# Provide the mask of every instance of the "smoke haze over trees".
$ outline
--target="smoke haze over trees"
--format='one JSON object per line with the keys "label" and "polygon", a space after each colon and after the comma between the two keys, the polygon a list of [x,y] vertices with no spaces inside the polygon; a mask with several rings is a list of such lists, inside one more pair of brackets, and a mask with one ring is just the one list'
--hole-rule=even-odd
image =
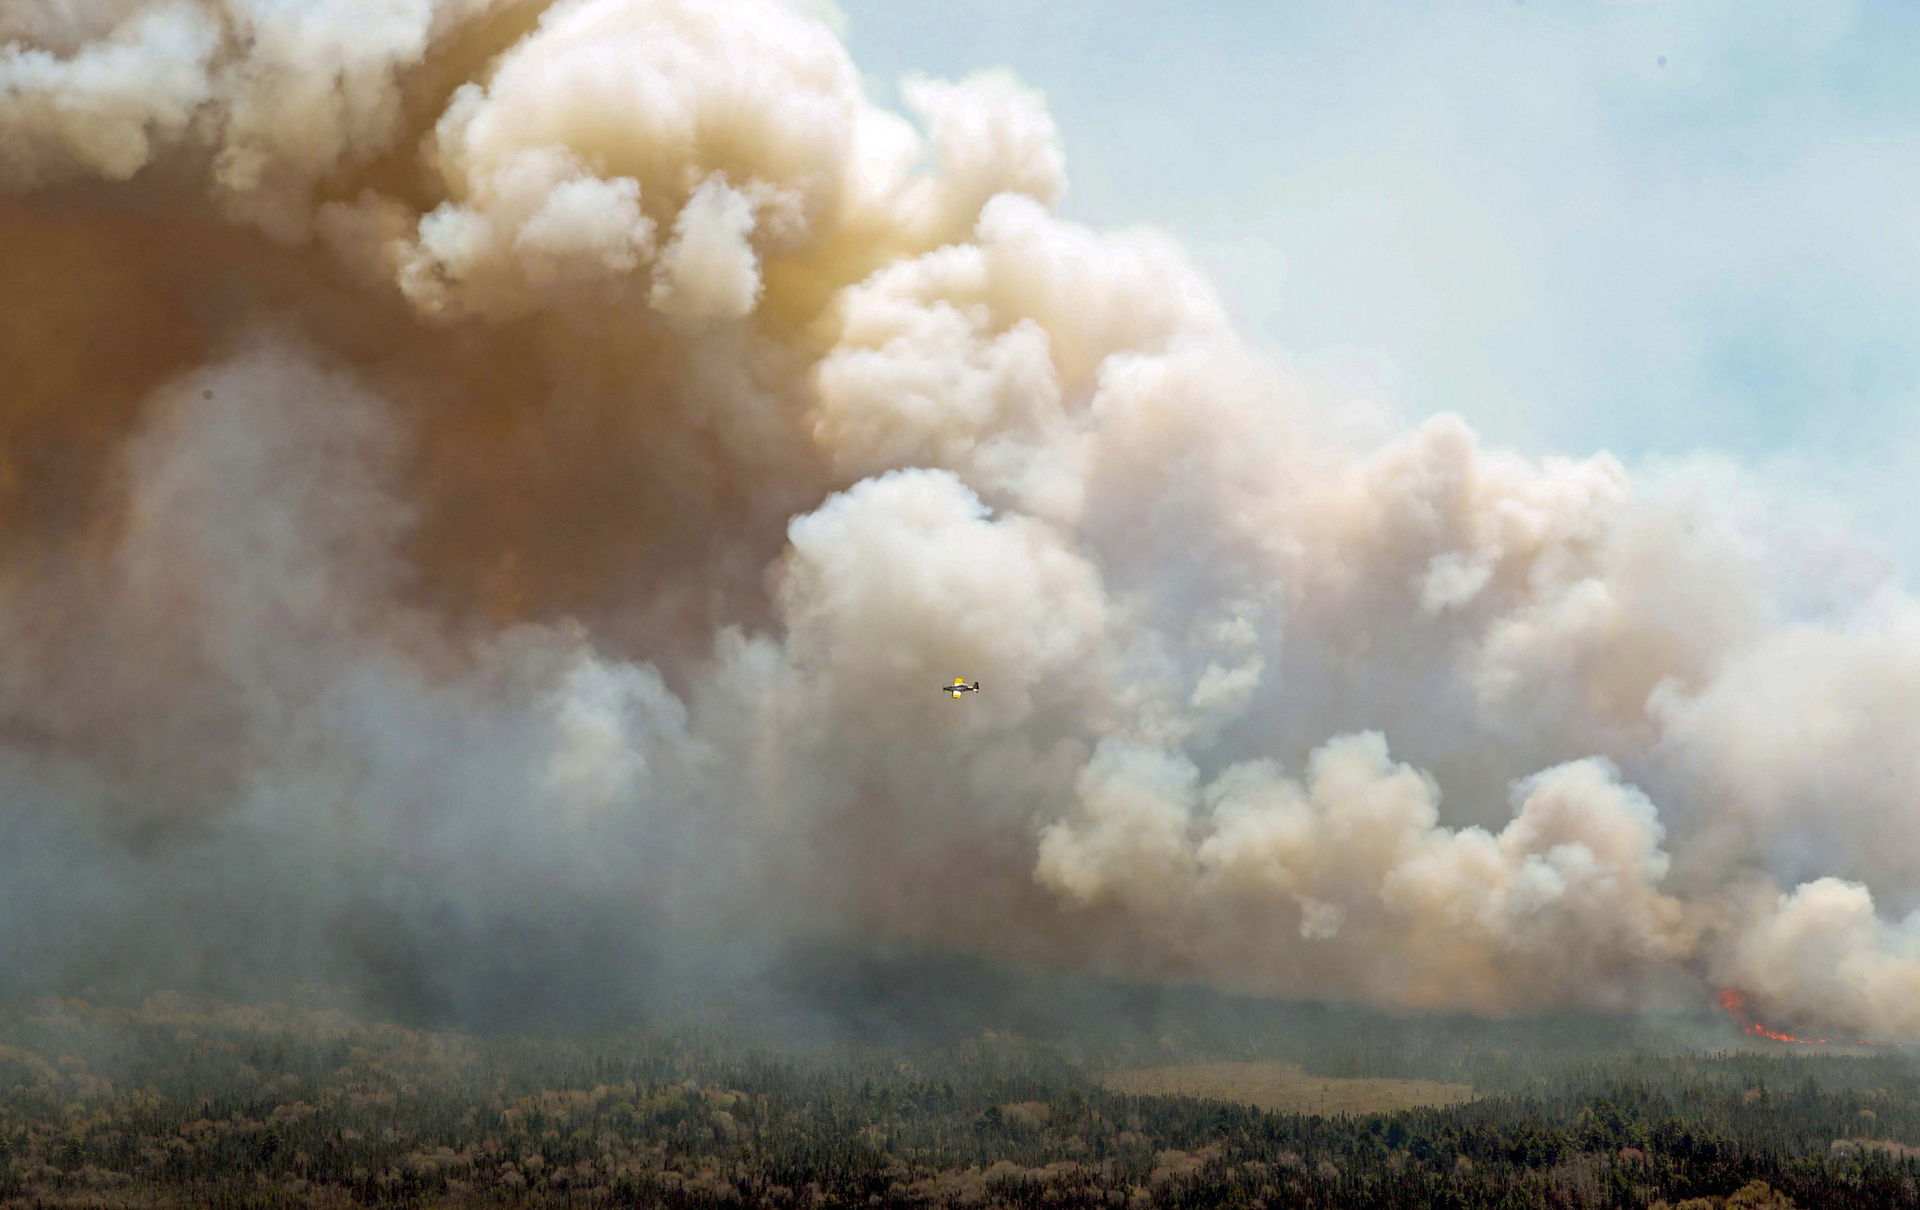
{"label": "smoke haze over trees", "polygon": [[[1159,1041],[1115,1035],[1051,1045],[998,1032],[901,1045],[775,1044],[721,1022],[579,1034],[562,1039],[490,1039],[367,1022],[311,1004],[225,1005],[169,994],[122,1006],[53,999],[0,1012],[0,1195],[29,1205],[400,1205],[947,1206],[1668,1207],[1916,1206],[1920,1086],[1909,1058],[1681,1053],[1638,1017],[1561,1018],[1562,1035],[1463,1018],[1413,1027],[1375,1015],[1197,997],[1158,1006]],[[1375,1043],[1372,1071],[1438,1070],[1475,1079],[1483,1096],[1469,1104],[1365,1114],[1260,1111],[1240,1104],[1117,1092],[1097,1078],[1107,1064],[1201,1053],[1281,1047],[1321,1077]]]}

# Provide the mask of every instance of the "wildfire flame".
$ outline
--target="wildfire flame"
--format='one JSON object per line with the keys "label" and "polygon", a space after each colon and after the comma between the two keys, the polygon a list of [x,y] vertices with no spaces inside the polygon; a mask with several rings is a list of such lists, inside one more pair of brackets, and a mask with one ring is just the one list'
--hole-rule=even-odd
{"label": "wildfire flame", "polygon": [[[1721,1006],[1746,1034],[1764,1037],[1784,1043],[1807,1045],[1828,1044],[1834,1040],[1826,1038],[1805,1038],[1773,1030],[1750,1018],[1746,1010],[1745,996],[1739,991],[1729,988],[1720,990],[1718,997]],[[1843,1044],[1871,1047],[1897,1047],[1902,1044],[1859,1040],[1854,1040]]]}

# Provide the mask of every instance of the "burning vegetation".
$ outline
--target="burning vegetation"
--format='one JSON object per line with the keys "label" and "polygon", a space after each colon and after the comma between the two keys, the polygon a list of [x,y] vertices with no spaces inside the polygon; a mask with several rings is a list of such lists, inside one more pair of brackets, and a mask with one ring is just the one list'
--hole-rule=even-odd
{"label": "burning vegetation", "polygon": [[1837,1045],[1876,1048],[1898,1048],[1901,1042],[1881,1042],[1857,1039],[1852,1040],[1802,1037],[1772,1029],[1755,1020],[1749,1015],[1745,996],[1739,991],[1729,988],[1718,992],[1719,1004],[1745,1034],[1794,1045]]}

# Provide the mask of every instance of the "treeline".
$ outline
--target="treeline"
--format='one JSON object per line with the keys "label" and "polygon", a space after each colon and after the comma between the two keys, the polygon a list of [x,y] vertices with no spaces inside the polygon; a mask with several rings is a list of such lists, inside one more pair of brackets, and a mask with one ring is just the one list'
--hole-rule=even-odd
{"label": "treeline", "polygon": [[0,1199],[19,1204],[835,1206],[1201,1207],[1583,1207],[1844,1205],[1920,1208],[1920,1078],[1906,1057],[1656,1053],[1558,1062],[1549,1045],[1522,1045],[1482,1059],[1514,1079],[1515,1089],[1453,1108],[1334,1118],[1269,1113],[1221,1102],[1114,1094],[1097,1081],[1108,1054],[997,1033],[921,1044],[792,1046],[709,1027],[662,1028],[592,1037],[491,1039],[357,1022],[341,1013],[278,1006],[239,1008],[163,998],[127,1008],[45,1001],[0,1019]]}

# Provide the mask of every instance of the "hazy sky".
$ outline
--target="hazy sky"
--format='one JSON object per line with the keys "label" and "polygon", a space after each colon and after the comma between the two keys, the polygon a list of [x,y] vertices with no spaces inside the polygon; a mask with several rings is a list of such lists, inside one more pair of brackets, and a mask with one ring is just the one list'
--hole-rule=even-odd
{"label": "hazy sky", "polygon": [[1839,493],[1859,526],[1897,549],[1910,579],[1920,563],[1911,475],[1920,471],[1920,224],[1914,201],[1920,145],[1920,5],[1819,0],[1450,0],[1446,3],[1151,3],[1144,0],[841,0],[849,46],[883,97],[904,72],[951,76],[1003,65],[1045,93],[1068,150],[1067,215],[1103,226],[1149,223],[1177,233],[1210,267],[1247,324],[1268,343],[1362,390],[1371,382],[1405,415],[1458,410],[1491,438],[1535,450],[1611,450],[1636,466],[1711,451],[1756,465],[1782,483]]}

